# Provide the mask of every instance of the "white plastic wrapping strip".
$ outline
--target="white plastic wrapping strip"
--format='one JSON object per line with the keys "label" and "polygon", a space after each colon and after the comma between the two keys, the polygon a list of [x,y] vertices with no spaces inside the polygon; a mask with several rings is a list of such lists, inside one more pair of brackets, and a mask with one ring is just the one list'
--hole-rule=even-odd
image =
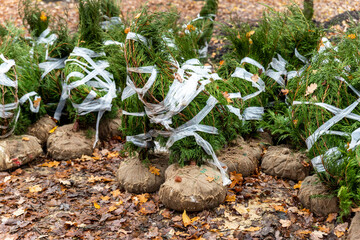
{"label": "white plastic wrapping strip", "polygon": [[107,40],[102,43],[105,45],[105,46],[114,44],[115,45],[119,45],[120,47],[124,47],[124,43],[123,43],[116,41],[111,40]]}
{"label": "white plastic wrapping strip", "polygon": [[126,40],[130,40],[139,41],[146,45],[147,47],[148,45],[148,40],[143,36],[139,34],[133,32],[129,32],[127,35]]}
{"label": "white plastic wrapping strip", "polygon": [[[337,147],[335,147],[328,150],[323,154],[316,157],[311,160],[313,166],[316,170],[318,172],[324,172],[325,170],[325,168],[323,164],[323,161],[327,161],[325,160],[329,157],[339,158],[341,156],[341,152],[339,151]],[[341,162],[341,159],[338,159],[339,163]]]}
{"label": "white plastic wrapping strip", "polygon": [[[116,88],[115,83],[113,80],[113,75],[105,70],[109,66],[109,62],[100,60],[96,62],[92,59],[97,57],[104,56],[104,53],[97,53],[89,49],[76,47],[70,55],[72,57],[82,57],[87,63],[82,62],[76,59],[70,58],[64,62],[81,68],[86,74],[86,75],[80,72],[72,72],[68,74],[65,81],[68,83],[63,85],[63,92],[55,116],[56,119],[61,116],[61,112],[66,100],[70,94],[71,90],[79,86],[85,84],[107,93],[98,99],[96,92],[92,90],[83,101],[81,104],[71,103],[77,111],[79,115],[84,115],[93,112],[98,112],[96,127],[96,133],[94,145],[94,148],[98,140],[98,133],[99,123],[105,111],[111,111],[112,105],[112,101],[116,96]],[[81,79],[70,83],[70,78],[73,77],[79,78]]]}
{"label": "white plastic wrapping strip", "polygon": [[100,21],[100,25],[102,29],[107,30],[111,27],[111,26],[116,25],[122,24],[122,22],[120,18],[121,17],[113,17],[109,18],[108,16],[104,15],[103,17],[108,20],[101,22]]}
{"label": "white plastic wrapping strip", "polygon": [[61,69],[65,67],[65,60],[68,58],[53,58],[46,56],[46,60],[48,61],[39,64],[39,68],[44,71],[42,75],[41,76],[41,80],[49,73],[53,70],[57,69]]}
{"label": "white plastic wrapping strip", "polygon": [[[31,41],[33,46],[32,47],[29,52],[31,57],[33,57],[34,51],[34,46],[40,44],[44,44],[48,47],[49,45],[53,45],[57,39],[59,37],[55,34],[50,34],[51,30],[49,28],[45,30],[44,30],[36,40],[35,42]],[[46,54],[46,59],[47,57],[47,52]]]}
{"label": "white plastic wrapping strip", "polygon": [[33,91],[34,92],[30,92],[22,96],[19,101],[20,104],[24,104],[27,101],[29,101],[30,106],[30,110],[35,113],[38,113],[40,108],[40,104],[37,104],[36,108],[35,106],[34,108],[33,102],[30,97],[35,96],[34,101],[41,100],[41,97],[36,95],[38,94],[37,93]]}

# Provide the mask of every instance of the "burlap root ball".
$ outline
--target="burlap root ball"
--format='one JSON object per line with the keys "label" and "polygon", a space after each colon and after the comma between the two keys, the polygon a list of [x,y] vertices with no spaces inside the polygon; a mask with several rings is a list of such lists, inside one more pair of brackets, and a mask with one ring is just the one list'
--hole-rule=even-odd
{"label": "burlap root ball", "polygon": [[[149,158],[150,163],[144,163],[140,161],[138,157],[128,157],[121,163],[117,172],[117,179],[119,183],[120,189],[125,190],[132,193],[150,193],[159,190],[160,186],[165,180],[165,171],[168,166],[168,155],[160,154],[155,154]],[[155,167],[154,170],[159,169],[159,175],[155,174],[151,172],[151,167]]]}
{"label": "burlap root ball", "polygon": [[120,128],[122,122],[121,117],[121,113],[119,113],[117,118],[111,119],[103,119],[100,121],[99,128],[99,137],[100,139],[105,141],[117,136],[122,136],[122,132],[119,130],[119,126]]}
{"label": "burlap root ball", "polygon": [[257,167],[262,155],[262,150],[260,146],[256,143],[248,142],[245,141],[240,137],[234,141],[226,148],[222,150],[222,151],[218,157],[221,162],[227,165],[228,169],[228,172],[232,172],[236,171],[237,173],[241,173],[244,177],[249,176],[254,173]]}
{"label": "burlap root ball", "polygon": [[287,147],[280,145],[278,146],[273,146],[269,147],[263,157],[261,167],[263,172],[270,175],[275,176],[282,178],[286,178],[297,181],[305,179],[306,176],[308,176],[310,168],[305,166],[304,167],[305,163],[309,161],[305,154],[299,152],[295,152]]}
{"label": "burlap root ball", "polygon": [[13,136],[9,138],[0,141],[0,171],[9,169],[20,166],[29,162],[35,159],[40,156],[43,152],[40,142],[36,137],[28,135],[24,135],[20,136]]}
{"label": "burlap root ball", "polygon": [[299,192],[298,197],[303,206],[308,209],[315,214],[319,216],[326,216],[330,213],[334,213],[339,211],[338,204],[338,199],[335,195],[331,194],[324,184],[322,183],[316,175],[306,177],[302,184]]}
{"label": "burlap root ball", "polygon": [[50,134],[50,132],[49,131],[56,127],[56,123],[48,116],[44,116],[35,123],[28,128],[28,135],[31,135],[36,137],[40,140],[42,145],[45,145]]}
{"label": "burlap root ball", "polygon": [[353,218],[351,222],[351,224],[349,230],[349,234],[347,239],[350,240],[359,240],[360,238],[360,212],[357,212]]}
{"label": "burlap root ball", "polygon": [[94,134],[95,136],[95,130],[91,129],[89,130],[85,130],[73,131],[73,124],[68,124],[70,125],[65,125],[60,127],[55,130],[55,132],[50,135],[47,142],[47,150],[50,157],[57,160],[64,160],[80,158],[83,155],[91,155],[93,152],[93,146],[95,139]]}
{"label": "burlap root ball", "polygon": [[166,179],[165,183],[161,185],[159,192],[159,196],[162,203],[168,208],[180,211],[201,211],[205,209],[210,209],[219,206],[225,199],[227,190],[223,185],[223,183],[220,172],[218,169],[212,166],[204,165],[200,166],[192,165],[181,168],[177,163],[169,166],[165,173]]}

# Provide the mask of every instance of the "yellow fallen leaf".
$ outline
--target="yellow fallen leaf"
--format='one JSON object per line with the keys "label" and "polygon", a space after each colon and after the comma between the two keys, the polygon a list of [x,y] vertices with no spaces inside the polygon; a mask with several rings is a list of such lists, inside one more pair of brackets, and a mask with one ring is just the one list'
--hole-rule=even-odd
{"label": "yellow fallen leaf", "polygon": [[296,184],[295,184],[293,188],[296,189],[300,189],[301,187],[302,181],[300,181]]}
{"label": "yellow fallen leaf", "polygon": [[275,210],[276,211],[278,211],[285,212],[286,214],[287,210],[285,210],[283,206],[279,205],[274,205],[276,206],[273,206]]}
{"label": "yellow fallen leaf", "polygon": [[39,185],[36,185],[29,187],[29,191],[32,193],[36,193],[42,191],[42,187]]}
{"label": "yellow fallen leaf", "polygon": [[323,232],[328,233],[330,232],[330,228],[325,226],[319,226],[319,231]]}
{"label": "yellow fallen leaf", "polygon": [[140,13],[136,15],[135,18],[136,19],[138,19],[141,15],[141,13]]}
{"label": "yellow fallen leaf", "polygon": [[152,174],[157,175],[159,176],[160,174],[160,169],[156,168],[156,167],[151,165],[150,167],[149,165],[149,170]]}
{"label": "yellow fallen leaf", "polygon": [[49,129],[49,133],[53,133],[58,127],[59,126],[56,126],[50,130]]}
{"label": "yellow fallen leaf", "polygon": [[191,220],[186,213],[186,211],[185,209],[182,215],[182,218],[184,226],[187,227],[189,225],[191,225]]}
{"label": "yellow fallen leaf", "polygon": [[223,60],[222,60],[218,63],[221,65],[223,65],[225,61]]}
{"label": "yellow fallen leaf", "polygon": [[348,38],[353,39],[357,38],[356,37],[356,35],[354,34],[350,34],[349,33]]}
{"label": "yellow fallen leaf", "polygon": [[111,212],[117,209],[117,207],[113,205],[114,206],[110,206],[108,210],[108,212]]}
{"label": "yellow fallen leaf", "polygon": [[100,209],[100,205],[96,202],[94,201],[93,203],[95,208],[98,209]]}
{"label": "yellow fallen leaf", "polygon": [[253,41],[250,37],[249,39],[249,44],[252,45],[253,43]]}
{"label": "yellow fallen leaf", "polygon": [[42,164],[41,166],[46,167],[51,167],[49,168],[55,167],[59,167],[57,166],[61,163],[57,161],[50,161],[52,162],[47,162]]}
{"label": "yellow fallen leaf", "polygon": [[28,141],[31,140],[27,137],[22,137],[22,141]]}
{"label": "yellow fallen leaf", "polygon": [[284,95],[287,95],[289,92],[289,90],[287,89],[281,89],[281,93]]}
{"label": "yellow fallen leaf", "polygon": [[345,233],[341,231],[335,230],[334,233],[338,238],[342,237]]}
{"label": "yellow fallen leaf", "polygon": [[101,198],[103,201],[107,201],[111,198],[108,196],[101,196]]}
{"label": "yellow fallen leaf", "polygon": [[129,27],[125,29],[124,32],[126,34],[128,34],[130,32],[130,28]]}

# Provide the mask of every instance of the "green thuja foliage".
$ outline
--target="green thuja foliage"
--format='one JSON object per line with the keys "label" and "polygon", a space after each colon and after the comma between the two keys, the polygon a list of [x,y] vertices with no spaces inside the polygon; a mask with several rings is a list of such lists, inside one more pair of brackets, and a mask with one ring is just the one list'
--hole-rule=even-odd
{"label": "green thuja foliage", "polygon": [[102,1],[101,2],[101,13],[106,16],[109,17],[119,17],[120,13],[121,13],[119,8],[119,4],[118,0],[104,0]]}
{"label": "green thuja foliage", "polygon": [[360,151],[359,147],[351,151],[347,151],[343,145],[340,149],[341,154],[337,155],[331,155],[327,157],[323,160],[326,171],[324,172],[318,173],[319,178],[336,194],[339,199],[339,206],[341,210],[341,214],[340,217],[345,217],[349,216],[351,212],[351,208],[355,208],[359,207],[360,203],[360,159],[359,157]]}
{"label": "green thuja foliage", "polygon": [[19,13],[21,17],[23,20],[23,25],[28,26],[28,30],[36,37],[39,37],[41,33],[47,29],[49,24],[49,17],[45,11],[39,7],[39,6],[36,1],[34,2],[30,0],[23,0],[19,1]]}
{"label": "green thuja foliage", "polygon": [[258,61],[265,67],[271,62],[272,58],[279,54],[291,64],[295,66],[301,66],[302,62],[297,59],[295,55],[295,47],[303,55],[307,57],[311,56],[313,51],[316,47],[322,35],[322,31],[305,18],[301,10],[297,5],[289,6],[286,12],[277,12],[269,8],[267,12],[264,12],[263,17],[257,26],[250,26],[249,24],[233,22],[233,28],[226,28],[226,37],[231,43],[231,53],[224,59],[231,58],[235,58],[239,60],[245,57],[250,57]]}

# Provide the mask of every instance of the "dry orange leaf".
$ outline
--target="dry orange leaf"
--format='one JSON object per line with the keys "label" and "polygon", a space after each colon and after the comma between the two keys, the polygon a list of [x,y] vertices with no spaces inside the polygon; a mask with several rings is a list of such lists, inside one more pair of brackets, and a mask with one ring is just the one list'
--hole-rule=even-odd
{"label": "dry orange leaf", "polygon": [[160,169],[156,168],[156,167],[151,165],[149,168],[149,170],[152,174],[157,175],[159,176],[160,174]]}
{"label": "dry orange leaf", "polygon": [[37,98],[37,99],[33,101],[33,107],[36,108],[38,107],[41,101],[41,97]]}
{"label": "dry orange leaf", "polygon": [[52,162],[47,162],[42,164],[41,166],[46,167],[51,167],[49,168],[55,167],[59,167],[57,166],[61,163],[57,161],[50,161]]}
{"label": "dry orange leaf", "polygon": [[324,233],[329,233],[330,232],[330,228],[325,226],[319,226],[319,231],[326,232]]}
{"label": "dry orange leaf", "polygon": [[262,227],[250,227],[245,229],[244,230],[244,231],[251,232],[259,231],[261,228]]}
{"label": "dry orange leaf", "polygon": [[251,78],[252,81],[257,82],[258,82],[259,78],[259,75],[258,74],[254,74]]}
{"label": "dry orange leaf", "polygon": [[356,37],[356,35],[354,34],[350,34],[349,33],[348,38],[353,39],[357,38]]}
{"label": "dry orange leaf", "polygon": [[50,130],[49,129],[49,133],[53,133],[58,127],[59,126],[56,126]]}
{"label": "dry orange leaf", "polygon": [[42,187],[39,185],[36,185],[29,187],[29,191],[32,193],[36,193],[42,191]]}
{"label": "dry orange leaf", "polygon": [[236,200],[236,195],[227,195],[225,199],[225,201],[230,202],[235,202]]}
{"label": "dry orange leaf", "polygon": [[301,187],[302,181],[300,181],[296,184],[295,184],[293,188],[296,189],[300,189]]}
{"label": "dry orange leaf", "polygon": [[186,228],[188,225],[191,225],[191,220],[187,214],[186,215],[186,211],[185,209],[182,215],[183,224]]}
{"label": "dry orange leaf", "polygon": [[305,96],[312,94],[317,88],[317,84],[315,83],[311,83],[313,84],[310,84],[307,88]]}
{"label": "dry orange leaf", "polygon": [[140,202],[140,203],[144,203],[148,201],[149,195],[148,193],[143,193],[145,194],[137,195],[137,196]]}
{"label": "dry orange leaf", "polygon": [[182,180],[183,179],[179,176],[175,176],[175,180],[174,178],[175,182],[181,182]]}
{"label": "dry orange leaf", "polygon": [[108,212],[111,212],[117,209],[117,207],[113,205],[109,207]]}
{"label": "dry orange leaf", "polygon": [[225,61],[223,60],[222,60],[218,63],[221,65],[223,65]]}
{"label": "dry orange leaf", "polygon": [[128,34],[130,32],[130,28],[129,27],[125,29],[124,32],[126,34]]}
{"label": "dry orange leaf", "polygon": [[275,210],[276,211],[278,211],[285,212],[286,214],[287,210],[285,210],[283,206],[279,205],[274,205],[276,206],[273,206]]}
{"label": "dry orange leaf", "polygon": [[326,221],[327,222],[331,222],[336,219],[337,215],[337,213],[330,213],[327,218]]}
{"label": "dry orange leaf", "polygon": [[107,201],[111,198],[108,196],[101,196],[101,198],[103,201]]}
{"label": "dry orange leaf", "polygon": [[108,153],[107,158],[117,158],[119,156],[119,152],[117,151],[112,152]]}
{"label": "dry orange leaf", "polygon": [[22,141],[28,141],[31,140],[27,137],[22,137]]}
{"label": "dry orange leaf", "polygon": [[93,203],[95,208],[98,209],[100,209],[100,205],[96,202],[94,201]]}
{"label": "dry orange leaf", "polygon": [[120,189],[119,191],[118,189],[111,192],[111,193],[114,198],[115,198],[121,195]]}
{"label": "dry orange leaf", "polygon": [[231,185],[230,183],[230,188],[232,188],[236,185],[241,185],[243,181],[243,178],[241,173],[237,174],[235,171],[230,173],[230,178],[232,181]]}
{"label": "dry orange leaf", "polygon": [[253,43],[253,41],[250,37],[249,39],[249,44],[252,45]]}
{"label": "dry orange leaf", "polygon": [[360,207],[356,208],[352,208],[352,212],[360,212]]}
{"label": "dry orange leaf", "polygon": [[212,177],[209,177],[209,176],[205,179],[209,182],[211,182],[216,178]]}

